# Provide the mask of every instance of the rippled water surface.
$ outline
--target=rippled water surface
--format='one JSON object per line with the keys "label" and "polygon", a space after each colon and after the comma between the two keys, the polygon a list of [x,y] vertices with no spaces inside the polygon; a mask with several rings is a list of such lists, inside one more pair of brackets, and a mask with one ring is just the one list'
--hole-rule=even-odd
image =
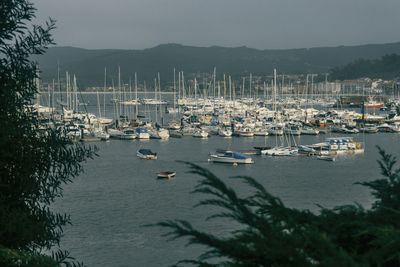
{"label": "rippled water surface", "polygon": [[[255,164],[234,166],[229,164],[207,163],[208,153],[218,148],[248,149],[255,145],[274,143],[274,137],[230,138],[211,137],[205,140],[187,137],[181,139],[137,141],[125,141],[113,140],[109,142],[96,144],[100,150],[98,159],[88,161],[85,165],[85,173],[76,178],[73,184],[65,186],[64,197],[56,203],[55,209],[71,214],[73,225],[67,227],[62,242],[63,247],[70,250],[75,257],[89,266],[166,266],[184,258],[196,256],[202,251],[202,247],[184,247],[184,239],[167,243],[167,238],[162,236],[164,229],[142,226],[170,219],[185,219],[204,230],[213,231],[224,234],[237,226],[227,221],[204,221],[216,209],[192,207],[205,196],[190,194],[200,177],[187,173],[188,167],[176,160],[189,161],[208,168],[240,192],[247,192],[247,187],[228,177],[239,175],[249,175],[261,182],[270,192],[279,197],[290,207],[303,208],[317,210],[316,203],[327,207],[358,202],[368,207],[371,203],[372,199],[367,189],[354,183],[358,181],[366,181],[380,177],[376,161],[378,155],[374,144],[379,144],[389,151],[395,153],[400,151],[399,135],[387,134],[365,135],[366,147],[365,155],[345,156],[338,158],[336,162],[325,162],[306,157],[286,157],[278,158],[254,156]],[[142,160],[136,157],[136,151],[141,145],[158,153],[158,159],[153,161]],[[156,180],[156,172],[175,169],[177,176],[170,180]],[[301,137],[298,141],[305,144],[312,143],[324,137]]]}

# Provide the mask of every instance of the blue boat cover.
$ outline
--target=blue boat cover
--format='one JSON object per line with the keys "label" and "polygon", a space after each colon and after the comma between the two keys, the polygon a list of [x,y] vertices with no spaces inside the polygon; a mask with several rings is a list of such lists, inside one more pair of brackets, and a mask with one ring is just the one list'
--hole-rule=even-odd
{"label": "blue boat cover", "polygon": [[144,155],[155,155],[157,154],[153,152],[149,149],[140,149],[139,152]]}
{"label": "blue boat cover", "polygon": [[138,133],[148,133],[148,130],[145,128],[137,128],[136,131]]}
{"label": "blue boat cover", "polygon": [[243,154],[239,152],[228,152],[224,154],[226,155],[225,156],[233,157],[232,156],[234,157],[232,158],[239,159],[245,159],[250,158],[250,156]]}

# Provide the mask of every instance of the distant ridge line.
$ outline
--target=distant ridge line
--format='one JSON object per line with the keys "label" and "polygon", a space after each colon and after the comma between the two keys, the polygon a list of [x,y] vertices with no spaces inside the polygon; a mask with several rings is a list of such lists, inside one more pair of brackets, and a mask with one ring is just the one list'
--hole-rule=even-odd
{"label": "distant ridge line", "polygon": [[224,73],[234,76],[246,75],[250,73],[257,75],[271,74],[275,67],[279,73],[291,74],[296,73],[325,73],[333,68],[345,65],[359,59],[377,59],[388,54],[400,54],[400,42],[393,43],[327,47],[284,49],[269,49],[261,50],[244,46],[238,47],[228,47],[214,46],[204,47],[188,46],[174,43],[166,44],[161,44],[151,48],[141,49],[90,49],[67,46],[50,47],[44,55],[35,57],[42,72],[41,76],[44,81],[50,81],[56,77],[57,69],[57,60],[60,64],[61,75],[67,71],[77,74],[78,83],[81,87],[102,85],[105,66],[109,76],[107,81],[116,80],[117,67],[120,66],[122,79],[127,83],[134,72],[137,72],[138,76],[141,81],[145,80],[151,83],[159,71],[163,83],[173,81],[173,69],[187,73],[211,73],[216,66],[218,76]]}

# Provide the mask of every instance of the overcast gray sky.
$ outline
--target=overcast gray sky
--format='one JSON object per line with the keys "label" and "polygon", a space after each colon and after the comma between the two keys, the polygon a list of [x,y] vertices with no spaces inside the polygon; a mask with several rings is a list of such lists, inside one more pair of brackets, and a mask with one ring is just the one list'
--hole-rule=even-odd
{"label": "overcast gray sky", "polygon": [[285,48],[296,48],[396,42],[400,40],[399,32],[400,20],[400,0],[32,0],[38,10],[37,15],[39,21],[44,21],[48,16],[57,20],[57,27],[54,34],[58,46],[72,46],[86,48],[107,48],[140,49],[153,47],[160,44],[171,43],[198,46],[210,46],[215,45],[232,47],[245,46],[261,49]]}

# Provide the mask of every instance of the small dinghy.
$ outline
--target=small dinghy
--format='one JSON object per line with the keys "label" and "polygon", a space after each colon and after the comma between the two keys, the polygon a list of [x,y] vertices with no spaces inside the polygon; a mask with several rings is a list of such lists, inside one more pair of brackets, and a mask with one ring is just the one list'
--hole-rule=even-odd
{"label": "small dinghy", "polygon": [[316,157],[318,158],[316,159],[320,160],[331,161],[335,161],[336,159],[335,157],[327,155],[320,155]]}
{"label": "small dinghy", "polygon": [[162,179],[167,178],[165,179],[170,179],[170,178],[175,176],[176,174],[176,172],[172,171],[163,171],[165,172],[160,172],[157,174],[157,178]]}
{"label": "small dinghy", "polygon": [[150,149],[140,149],[137,151],[137,155],[139,158],[146,159],[155,159],[153,160],[157,159],[157,153],[152,152]]}

